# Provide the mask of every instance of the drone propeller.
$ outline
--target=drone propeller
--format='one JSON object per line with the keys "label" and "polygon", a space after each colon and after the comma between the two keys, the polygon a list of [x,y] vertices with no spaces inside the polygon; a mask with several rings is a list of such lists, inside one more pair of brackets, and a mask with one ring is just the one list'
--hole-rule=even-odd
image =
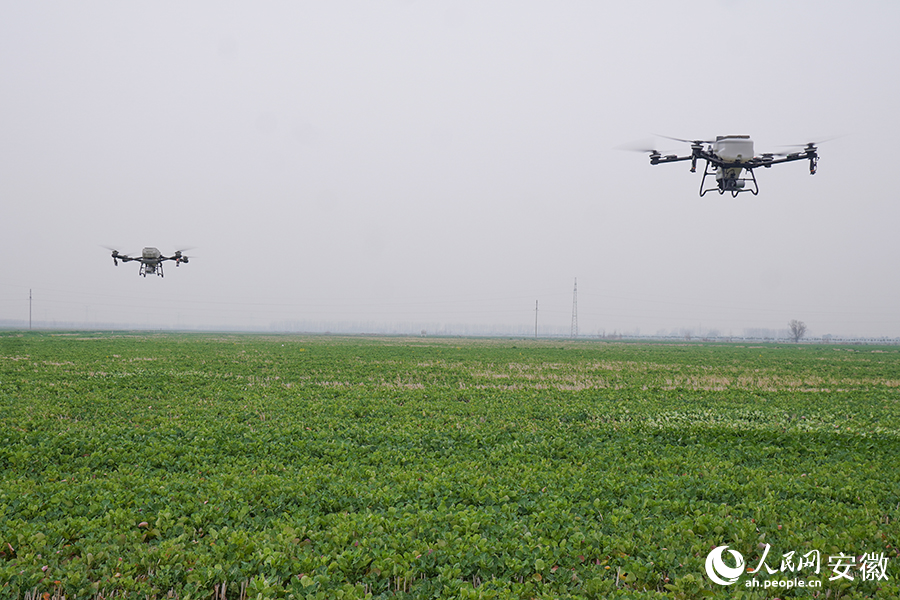
{"label": "drone propeller", "polygon": [[775,157],[789,157],[796,158],[813,155],[818,149],[818,145],[844,136],[839,135],[823,138],[816,141],[812,141],[801,144],[789,144],[776,146],[780,148],[793,148],[794,150],[779,152],[761,153],[758,157],[764,160],[771,160]]}
{"label": "drone propeller", "polygon": [[712,144],[716,142],[713,140],[690,140],[657,134],[653,134],[660,137],[668,139],[685,143],[689,143],[693,146],[701,146],[704,144]]}
{"label": "drone propeller", "polygon": [[817,150],[817,146],[823,143],[839,138],[844,136],[837,135],[839,136],[830,136],[816,141],[812,141],[802,144],[794,144],[780,145],[781,148],[801,148],[798,152],[811,151]]}
{"label": "drone propeller", "polygon": [[182,263],[188,264],[190,256],[182,254],[183,252],[191,249],[193,247],[187,247],[175,251],[173,257],[175,261],[177,268]]}
{"label": "drone propeller", "polygon": [[118,259],[123,259],[124,261],[131,260],[130,255],[132,253],[121,253],[116,249],[112,247],[100,245],[105,248],[111,251],[111,256],[115,265],[118,266]]}
{"label": "drone propeller", "polygon": [[817,144],[820,142],[811,142],[804,144],[799,144],[781,145],[777,147],[784,148],[797,148],[798,150],[792,152],[780,153],[786,155],[803,153],[802,152],[806,151],[813,151],[817,150]]}
{"label": "drone propeller", "polygon": [[662,155],[661,151],[653,147],[652,148],[653,140],[639,140],[641,141],[629,142],[615,147],[615,149],[634,152],[647,153],[654,155]]}
{"label": "drone propeller", "polygon": [[104,248],[118,254],[120,256],[124,256],[133,254],[135,253],[123,253],[119,251],[115,248],[110,246],[100,245]]}
{"label": "drone propeller", "polygon": [[616,146],[616,150],[624,150],[628,152],[639,152],[642,154],[649,154],[651,159],[660,159],[663,155],[670,156],[676,156],[653,147],[653,140],[642,140],[634,142],[630,142]]}

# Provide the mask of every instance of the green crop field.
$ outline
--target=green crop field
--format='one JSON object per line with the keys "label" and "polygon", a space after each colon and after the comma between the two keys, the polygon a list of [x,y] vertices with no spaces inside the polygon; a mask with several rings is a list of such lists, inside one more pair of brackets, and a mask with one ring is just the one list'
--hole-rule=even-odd
{"label": "green crop field", "polygon": [[[0,597],[56,599],[271,598],[899,598],[900,592],[900,355],[896,347],[658,343],[501,339],[355,338],[206,334],[0,332]],[[742,573],[731,586],[712,582],[706,567],[713,549],[724,545],[724,566]]]}

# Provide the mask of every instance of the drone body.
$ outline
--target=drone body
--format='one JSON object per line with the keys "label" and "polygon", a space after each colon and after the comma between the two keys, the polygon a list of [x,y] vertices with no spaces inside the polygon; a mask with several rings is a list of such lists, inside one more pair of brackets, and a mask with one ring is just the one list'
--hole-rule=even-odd
{"label": "drone body", "polygon": [[[766,153],[756,156],[752,139],[747,135],[718,136],[715,140],[685,140],[678,138],[667,138],[691,144],[691,154],[687,156],[663,155],[657,150],[649,150],[651,165],[691,160],[691,172],[696,172],[697,160],[706,160],[700,187],[700,196],[714,190],[722,194],[728,192],[734,197],[743,192],[751,192],[756,196],[759,190],[754,172],[757,167],[770,168],[772,165],[800,160],[809,160],[810,175],[816,172],[818,158],[816,142],[811,142],[801,146],[801,150],[790,153]],[[707,185],[707,179],[710,175],[715,177],[715,185]]]}
{"label": "drone body", "polygon": [[145,277],[149,274],[155,274],[161,277],[164,276],[162,263],[167,260],[175,261],[176,267],[183,263],[187,264],[189,261],[189,257],[182,254],[182,250],[178,250],[170,257],[164,256],[156,247],[145,247],[142,252],[140,257],[131,257],[126,254],[120,254],[117,250],[112,249],[112,255],[114,265],[118,266],[118,260],[122,260],[123,262],[138,261],[142,264],[139,271],[139,276]]}

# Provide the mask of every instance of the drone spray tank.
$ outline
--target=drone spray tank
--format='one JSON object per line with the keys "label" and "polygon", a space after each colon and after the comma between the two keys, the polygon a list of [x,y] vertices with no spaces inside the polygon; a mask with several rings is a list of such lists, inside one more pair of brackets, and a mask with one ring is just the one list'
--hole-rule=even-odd
{"label": "drone spray tank", "polygon": [[[754,149],[753,142],[748,135],[731,135],[729,136],[717,136],[716,140],[712,145],[712,152],[724,161],[730,163],[738,163],[750,161],[754,156]],[[731,180],[736,187],[743,188],[744,181],[740,178],[743,168],[736,166],[726,168],[718,167],[716,171],[716,181]]]}

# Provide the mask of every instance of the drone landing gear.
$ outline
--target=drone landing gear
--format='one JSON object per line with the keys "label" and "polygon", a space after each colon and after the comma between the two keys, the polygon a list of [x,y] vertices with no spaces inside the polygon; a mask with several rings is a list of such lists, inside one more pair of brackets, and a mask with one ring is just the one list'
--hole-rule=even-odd
{"label": "drone landing gear", "polygon": [[[752,168],[745,169],[748,176],[740,176],[741,168],[729,169],[738,172],[733,176],[723,176],[721,173],[721,167],[717,167],[707,161],[700,187],[700,197],[704,196],[706,192],[715,191],[722,195],[729,191],[734,199],[739,193],[746,192],[750,192],[754,195],[758,195],[758,185]],[[705,187],[706,177],[710,175],[716,176],[716,186]],[[748,181],[751,185],[747,185]]]}

